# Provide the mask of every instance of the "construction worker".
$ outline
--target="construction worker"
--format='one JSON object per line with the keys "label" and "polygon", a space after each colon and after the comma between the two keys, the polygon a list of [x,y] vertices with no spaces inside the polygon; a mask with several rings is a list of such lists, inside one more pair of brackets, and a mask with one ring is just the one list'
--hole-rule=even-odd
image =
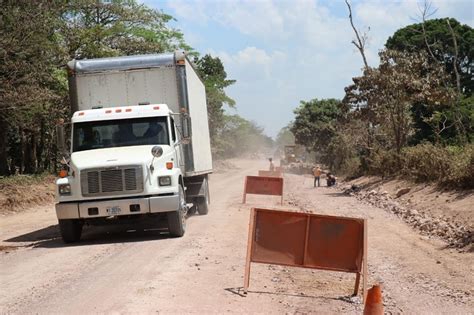
{"label": "construction worker", "polygon": [[327,186],[329,187],[334,186],[336,185],[336,181],[337,177],[330,173],[328,173],[327,176],[326,183],[327,181]]}
{"label": "construction worker", "polygon": [[275,172],[275,167],[273,161],[272,163],[272,158],[269,158],[270,165],[269,166],[269,170],[273,172],[274,170]]}
{"label": "construction worker", "polygon": [[320,187],[320,177],[322,173],[321,169],[318,164],[314,169],[313,167],[314,183],[314,187],[316,187],[316,182],[318,183],[318,187]]}

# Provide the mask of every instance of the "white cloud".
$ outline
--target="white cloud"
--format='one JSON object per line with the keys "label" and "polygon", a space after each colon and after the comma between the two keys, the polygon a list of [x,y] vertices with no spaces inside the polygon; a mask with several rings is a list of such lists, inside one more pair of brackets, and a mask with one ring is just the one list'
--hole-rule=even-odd
{"label": "white cloud", "polygon": [[218,10],[214,16],[221,24],[236,28],[242,33],[247,35],[260,36],[266,37],[272,34],[281,34],[285,33],[284,26],[283,27],[284,20],[274,2],[267,0],[254,1],[250,0],[245,0],[243,1],[224,1],[218,2]]}
{"label": "white cloud", "polygon": [[181,18],[188,22],[193,22],[199,24],[205,24],[209,20],[207,4],[206,1],[200,0],[189,1],[183,0],[172,0],[174,1],[169,1],[167,5],[174,10],[174,13],[177,18]]}
{"label": "white cloud", "polygon": [[262,49],[251,46],[243,49],[234,54],[230,54],[226,52],[209,51],[212,55],[217,56],[221,59],[229,73],[233,74],[238,73],[241,75],[250,75],[254,77],[263,77],[269,79],[272,74],[272,71],[278,68],[278,65],[283,63],[286,59],[285,53],[278,51],[268,52]]}
{"label": "white cloud", "polygon": [[167,4],[175,10],[175,14],[179,20],[199,21],[199,23],[207,23],[211,21],[218,23],[223,28],[235,29],[242,34],[259,39],[267,43],[281,41],[294,42],[300,38],[317,49],[334,49],[338,46],[335,42],[336,39],[350,38],[349,29],[345,19],[335,18],[326,7],[314,1],[309,0],[293,1],[250,0],[230,1],[211,1],[197,0],[193,1],[173,0]]}

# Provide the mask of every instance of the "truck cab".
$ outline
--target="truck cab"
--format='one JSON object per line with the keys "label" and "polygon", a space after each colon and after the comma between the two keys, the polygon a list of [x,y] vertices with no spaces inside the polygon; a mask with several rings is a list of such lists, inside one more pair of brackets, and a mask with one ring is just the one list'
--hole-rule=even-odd
{"label": "truck cab", "polygon": [[67,165],[68,171],[66,176],[57,180],[57,198],[56,211],[62,236],[67,243],[79,240],[83,223],[105,223],[111,220],[129,219],[133,216],[160,214],[167,214],[169,233],[174,236],[183,236],[185,228],[185,217],[188,210],[186,201],[183,174],[184,163],[180,143],[186,139],[178,136],[179,132],[174,122],[173,112],[164,104],[141,105],[84,110],[74,113],[72,119],[71,155]]}

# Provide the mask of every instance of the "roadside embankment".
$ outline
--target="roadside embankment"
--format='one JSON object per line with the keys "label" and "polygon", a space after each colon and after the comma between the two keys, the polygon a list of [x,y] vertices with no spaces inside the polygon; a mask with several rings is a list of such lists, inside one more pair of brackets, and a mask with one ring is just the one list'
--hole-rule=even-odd
{"label": "roadside embankment", "polygon": [[55,177],[51,175],[40,175],[36,176],[22,175],[11,176],[13,177],[0,178],[0,215],[6,215],[18,212],[30,207],[47,203],[53,202],[55,195],[54,191],[55,187],[54,183]]}
{"label": "roadside embankment", "polygon": [[363,177],[350,181],[344,182],[340,187],[346,193],[353,196],[362,201],[384,209],[395,214],[404,221],[427,237],[439,237],[448,243],[450,247],[455,247],[467,251],[474,251],[474,198],[474,190],[463,190],[459,191],[443,190],[438,186],[423,184],[417,184],[401,180],[383,180],[377,177]]}

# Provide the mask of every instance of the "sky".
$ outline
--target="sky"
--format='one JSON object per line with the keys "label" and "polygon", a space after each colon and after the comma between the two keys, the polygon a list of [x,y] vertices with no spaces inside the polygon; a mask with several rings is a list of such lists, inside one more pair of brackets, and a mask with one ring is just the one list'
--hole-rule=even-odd
{"label": "sky", "polygon": [[[267,135],[275,137],[281,129],[289,124],[294,118],[294,109],[298,107],[302,99],[306,101],[316,98],[343,98],[344,87],[350,85],[352,77],[360,75],[363,62],[359,53],[351,42],[355,37],[348,18],[348,10],[343,0],[253,0],[249,1],[231,0],[142,0],[148,6],[161,10],[177,19],[169,25],[182,31],[187,43],[202,55],[208,53],[221,59],[229,78],[238,81],[225,91],[236,101],[236,109],[227,109],[228,113],[236,114],[253,121],[264,128]],[[370,67],[378,64],[378,51],[382,49],[388,37],[400,28],[419,21],[419,6],[423,3],[415,0],[351,0],[354,22],[359,30],[368,32],[369,39],[366,54]],[[452,17],[473,27],[474,22],[474,0],[433,0],[431,5],[438,10],[431,18]]]}

